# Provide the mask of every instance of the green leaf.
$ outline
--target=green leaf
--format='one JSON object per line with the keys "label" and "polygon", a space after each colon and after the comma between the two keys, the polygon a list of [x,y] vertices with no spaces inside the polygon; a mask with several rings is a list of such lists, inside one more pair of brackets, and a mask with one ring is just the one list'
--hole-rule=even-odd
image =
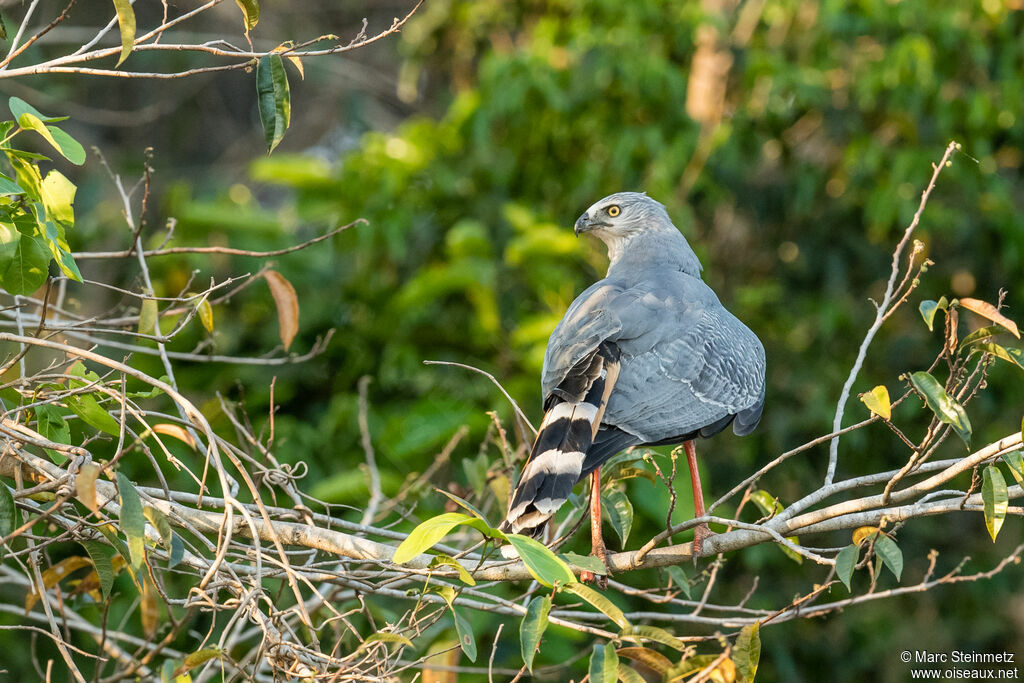
{"label": "green leaf", "polygon": [[1024,485],[1024,460],[1021,451],[1017,450],[1008,453],[1004,453],[1001,457],[1008,467],[1011,473],[1016,480],[1018,484]]}
{"label": "green leaf", "polygon": [[13,180],[0,172],[0,196],[8,196],[24,194],[25,191]]}
{"label": "green leaf", "polygon": [[100,524],[96,528],[107,540],[114,549],[125,559],[128,572],[137,589],[142,593],[142,583],[146,578],[131,564],[131,551],[114,530],[115,527],[111,524]]}
{"label": "green leaf", "polygon": [[84,162],[85,156],[84,150],[80,144],[57,127],[47,125],[34,114],[26,112],[17,117],[18,123],[23,129],[34,131],[40,135],[55,149],[63,156],[75,165],[80,165]]}
{"label": "green leaf", "polygon": [[778,502],[777,498],[773,496],[765,490],[759,489],[751,493],[750,500],[756,505],[763,515],[768,516],[774,516],[783,511],[784,507]]}
{"label": "green leaf", "polygon": [[81,144],[70,135],[61,129],[55,126],[47,126],[47,129],[52,137],[56,142],[59,150],[66,159],[76,165],[82,165],[86,158],[85,151]]}
{"label": "green leaf", "polygon": [[450,492],[439,489],[434,489],[450,499],[461,507],[462,507],[484,522],[489,524],[487,518],[475,507],[467,501],[460,497]]}
{"label": "green leaf", "polygon": [[1008,507],[1008,496],[1007,487],[1003,476],[997,465],[989,465],[983,471],[982,496],[986,527],[994,543],[1004,521]]}
{"label": "green leaf", "polygon": [[454,621],[461,648],[471,662],[475,662],[477,657],[477,648],[473,631],[470,623],[465,616],[455,609],[454,605],[450,603],[450,607]]}
{"label": "green leaf", "polygon": [[645,683],[645,679],[637,671],[625,664],[619,663],[617,669],[618,679],[626,683]]}
{"label": "green leaf", "polygon": [[589,665],[589,683],[616,683],[618,679],[618,657],[613,646],[595,643]]}
{"label": "green leaf", "polygon": [[997,344],[991,343],[978,343],[975,347],[976,350],[983,351],[1012,364],[1024,371],[1024,351],[1017,348],[1007,348]]}
{"label": "green leaf", "polygon": [[11,490],[4,484],[0,482],[0,538],[10,535],[18,525],[18,514]]}
{"label": "green leaf", "polygon": [[[664,655],[657,651],[646,647],[625,647],[616,649],[620,658],[624,657],[638,663],[660,675],[663,676],[672,668],[672,662]],[[620,678],[621,676],[621,665],[620,667]]]}
{"label": "green leaf", "polygon": [[428,566],[429,569],[446,566],[454,568],[457,572],[461,581],[470,586],[475,586],[476,582],[465,567],[455,559],[447,555],[439,554],[433,558]]}
{"label": "green leaf", "polygon": [[9,100],[9,108],[15,120],[18,120],[22,114],[28,113],[46,123],[61,122],[69,117],[48,117],[40,112],[23,100],[17,97],[11,97]]}
{"label": "green leaf", "polygon": [[732,659],[741,678],[744,683],[753,683],[758,667],[761,649],[761,644],[759,636],[759,623],[755,622],[742,629],[732,649]]}
{"label": "green leaf", "polygon": [[108,599],[112,589],[114,580],[114,574],[108,547],[99,541],[80,541],[79,543],[85,548],[93,564],[95,570],[99,579],[101,592],[105,602]]}
{"label": "green leaf", "polygon": [[852,593],[851,582],[853,572],[858,559],[859,551],[859,545],[851,544],[840,551],[836,557],[836,572],[837,576],[847,588]]}
{"label": "green leaf", "polygon": [[110,415],[98,402],[92,395],[85,394],[64,397],[64,401],[68,408],[77,415],[87,424],[94,428],[116,437],[120,435],[120,426],[117,420]]}
{"label": "green leaf", "polygon": [[875,552],[882,562],[886,566],[890,569],[899,582],[902,573],[903,565],[903,557],[902,552],[894,541],[886,535],[880,533],[875,541]]}
{"label": "green leaf", "polygon": [[543,635],[548,625],[548,616],[552,604],[550,596],[537,596],[530,601],[520,626],[520,642],[522,658],[532,675],[534,658]]}
{"label": "green leaf", "polygon": [[891,420],[891,406],[890,397],[887,388],[883,385],[878,385],[869,392],[864,393],[860,397],[861,400],[871,412],[887,420]]}
{"label": "green leaf", "polygon": [[236,3],[242,11],[245,33],[251,31],[258,23],[260,16],[260,9],[257,0],[236,0]]}
{"label": "green leaf", "polygon": [[620,540],[620,547],[624,549],[632,526],[634,514],[633,506],[624,492],[613,489],[601,495],[602,501],[602,509]]}
{"label": "green leaf", "polygon": [[[42,203],[45,209],[45,217],[64,226],[70,226],[74,224],[74,217],[73,204],[77,189],[75,185],[57,170],[50,170],[39,186]],[[63,234],[59,234],[55,236],[64,239]],[[42,224],[42,219],[38,222]]]}
{"label": "green leaf", "polygon": [[40,238],[21,235],[17,240],[17,244],[9,265],[0,278],[0,283],[8,293],[16,295],[30,295],[40,288],[46,280],[48,273],[48,266],[51,256],[44,241]]}
{"label": "green leaf", "polygon": [[121,52],[116,67],[119,67],[125,60],[133,49],[136,31],[136,17],[130,0],[113,0],[113,2],[116,12],[120,34],[121,44]]}
{"label": "green leaf", "polygon": [[946,298],[942,297],[939,301],[928,300],[922,301],[919,307],[920,312],[929,330],[933,331],[934,320],[936,313],[939,309],[947,310],[948,304]]}
{"label": "green leaf", "polygon": [[971,424],[963,407],[954,399],[948,395],[942,386],[933,376],[925,371],[914,372],[910,377],[912,384],[924,397],[926,403],[939,420],[950,425],[957,434],[969,448],[972,431]]}
{"label": "green leaf", "polygon": [[600,575],[606,575],[608,571],[607,567],[601,559],[595,556],[589,555],[583,555],[573,552],[560,553],[558,556],[574,567]]}
{"label": "green leaf", "polygon": [[622,610],[615,605],[606,597],[597,591],[579,582],[563,585],[561,589],[570,592],[583,599],[610,618],[616,624],[622,629],[626,629],[631,628],[631,624],[626,618]]}
{"label": "green leaf", "polygon": [[385,632],[378,632],[367,637],[360,645],[357,651],[363,650],[370,645],[377,642],[392,643],[396,643],[409,648],[414,649],[414,643],[404,636],[397,633]]}
{"label": "green leaf", "polygon": [[[53,405],[43,404],[36,407],[37,429],[42,436],[51,441],[63,444],[71,444],[70,428],[64,417],[64,413],[61,409]],[[56,464],[63,464],[68,458],[59,452],[51,449],[46,450]]]}
{"label": "green leaf", "polygon": [[518,553],[532,576],[545,587],[552,587],[556,582],[568,585],[576,585],[576,577],[566,563],[555,555],[552,551],[536,540],[519,534],[507,534],[506,538]]}
{"label": "green leaf", "polygon": [[191,653],[185,657],[183,664],[173,671],[173,675],[177,677],[181,676],[189,671],[210,661],[222,657],[222,650],[215,648],[206,648]]}
{"label": "green leaf", "polygon": [[[798,552],[784,545],[777,545],[778,548],[790,559],[799,564],[803,564],[803,556]],[[785,538],[795,545],[799,545],[799,536],[790,536]]]}
{"label": "green leaf", "polygon": [[286,71],[281,56],[277,54],[270,54],[260,59],[257,65],[256,74],[259,111],[269,155],[273,151],[282,139],[290,123],[290,94]]}
{"label": "green leaf", "polygon": [[153,335],[159,334],[156,326],[158,315],[158,302],[154,299],[148,298],[143,300],[141,304],[137,329],[140,334]]}
{"label": "green leaf", "polygon": [[998,325],[994,325],[977,329],[965,337],[961,341],[959,347],[960,351],[977,342],[988,339],[998,334],[1006,332],[1005,328]]}
{"label": "green leaf", "polygon": [[397,564],[403,564],[424,552],[436,544],[455,527],[461,525],[466,525],[474,527],[489,537],[498,538],[504,538],[504,534],[490,527],[481,520],[461,513],[446,513],[424,521],[418,525],[398,547],[392,559]]}
{"label": "green leaf", "polygon": [[648,640],[662,644],[681,652],[686,650],[685,644],[679,639],[669,632],[661,628],[647,625],[633,626],[623,629],[619,636],[624,640],[632,640],[639,643],[643,640]]}
{"label": "green leaf", "polygon": [[157,531],[161,539],[161,545],[168,551],[171,549],[173,534],[168,520],[165,514],[157,508],[147,505],[143,507],[143,515],[153,526]]}
{"label": "green leaf", "polygon": [[121,508],[119,518],[119,525],[121,530],[127,538],[131,562],[134,569],[140,570],[145,558],[145,519],[140,498],[133,484],[122,473],[117,472],[117,486],[119,494]]}
{"label": "green leaf", "polygon": [[665,571],[668,572],[669,577],[679,590],[683,591],[683,595],[685,595],[687,600],[693,600],[692,588],[690,585],[690,581],[682,567],[673,565],[669,567],[665,567]]}

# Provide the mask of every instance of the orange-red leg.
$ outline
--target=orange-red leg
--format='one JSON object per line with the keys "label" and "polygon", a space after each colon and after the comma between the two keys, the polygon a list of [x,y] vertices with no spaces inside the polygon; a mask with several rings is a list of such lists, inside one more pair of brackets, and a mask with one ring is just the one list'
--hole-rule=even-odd
{"label": "orange-red leg", "polygon": [[[686,453],[690,474],[696,518],[702,517],[706,514],[696,458],[694,443],[691,440],[684,442],[684,449]],[[706,523],[701,523],[694,529],[693,554],[695,558],[702,553],[704,540],[712,534]]]}
{"label": "orange-red leg", "polygon": [[[600,493],[600,466],[592,471],[590,503],[592,550],[592,554],[601,559],[607,567],[606,548],[603,541]],[[585,583],[595,583],[602,588],[607,587],[607,577],[597,575],[584,569],[580,574],[580,580]]]}

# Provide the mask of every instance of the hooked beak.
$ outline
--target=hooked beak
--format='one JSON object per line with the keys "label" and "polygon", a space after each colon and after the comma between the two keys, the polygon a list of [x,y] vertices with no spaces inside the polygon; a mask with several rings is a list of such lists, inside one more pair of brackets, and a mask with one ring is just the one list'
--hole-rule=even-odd
{"label": "hooked beak", "polygon": [[588,213],[583,213],[576,221],[574,225],[574,232],[577,237],[582,233],[591,230],[594,226],[591,222]]}

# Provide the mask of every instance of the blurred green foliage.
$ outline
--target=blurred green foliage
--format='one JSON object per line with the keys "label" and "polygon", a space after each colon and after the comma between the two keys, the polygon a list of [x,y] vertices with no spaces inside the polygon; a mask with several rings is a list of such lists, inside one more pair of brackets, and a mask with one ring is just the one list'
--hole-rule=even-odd
{"label": "blurred green foliage", "polygon": [[[442,359],[471,364],[492,372],[535,419],[539,414],[538,376],[547,336],[572,298],[604,270],[603,247],[571,236],[572,221],[590,202],[617,190],[643,190],[663,202],[702,260],[706,279],[731,309],[764,339],[769,363],[767,408],[760,431],[742,441],[726,434],[699,446],[709,498],[782,451],[828,431],[836,398],[873,311],[866,297],[881,295],[892,247],[913,215],[934,163],[952,138],[964,148],[944,174],[917,233],[936,263],[911,301],[878,338],[853,393],[886,383],[895,392],[899,373],[925,368],[942,342],[926,330],[915,309],[919,299],[969,295],[993,302],[1004,286],[1013,312],[1022,288],[1021,169],[1024,140],[1024,15],[1015,2],[753,0],[723,14],[705,12],[698,3],[561,0],[502,3],[429,0],[403,34],[400,94],[439,113],[412,117],[393,130],[369,132],[339,159],[278,154],[251,164],[251,182],[211,192],[181,184],[168,195],[164,210],[178,219],[179,240],[226,242],[241,248],[274,248],[361,216],[369,221],[336,237],[333,250],[318,248],[278,259],[277,267],[301,293],[302,329],[292,348],[302,351],[329,327],[339,330],[325,355],[301,366],[276,368],[277,451],[309,462],[314,494],[357,506],[367,494],[357,424],[357,380],[372,375],[370,425],[387,493],[394,493],[408,472],[421,472],[461,424],[472,431],[432,483],[485,491],[475,456],[494,409],[511,425],[506,402],[485,378],[421,361]],[[1020,645],[1024,624],[1010,621],[1010,578],[853,609],[840,617],[765,630],[760,680],[806,680],[816,666],[827,666],[833,680],[905,680],[897,646],[1001,652]],[[992,552],[979,514],[915,524],[899,539],[907,561],[904,583],[920,579],[931,547],[944,551],[940,572],[966,553],[985,565]],[[247,291],[217,311],[216,349],[223,354],[261,353],[277,344],[272,301],[265,291]],[[730,559],[722,573],[725,590],[741,600],[755,571],[774,580],[757,594],[758,604],[784,604],[820,569],[794,564],[767,545]],[[697,35],[710,26],[730,58],[721,121],[701,124],[687,114]],[[997,366],[988,392],[969,408],[979,443],[1004,434],[1020,421],[1020,377],[1008,366]],[[847,436],[842,443],[841,475],[880,471],[902,465],[899,441],[883,429]],[[763,484],[786,504],[816,485],[826,467],[823,447]],[[631,538],[646,538],[663,524],[668,496],[662,488],[636,478],[627,483],[637,510]],[[201,368],[180,374],[185,385],[269,387],[270,369]],[[537,666],[572,658],[577,635],[554,628],[537,658]],[[169,293],[178,291],[192,267],[211,268],[208,258],[159,265],[155,273]],[[922,427],[927,413],[909,401],[895,418],[912,431]],[[211,264],[218,275],[259,265],[243,258]],[[250,387],[246,402],[258,414],[268,395]],[[428,494],[420,504],[423,514],[442,507],[441,497]],[[850,401],[847,422],[868,416],[862,404]],[[676,518],[693,512],[684,484]],[[478,636],[497,626],[474,615]],[[498,662],[518,656],[512,646],[499,648]],[[995,551],[1009,547],[1013,533],[1003,532]]]}

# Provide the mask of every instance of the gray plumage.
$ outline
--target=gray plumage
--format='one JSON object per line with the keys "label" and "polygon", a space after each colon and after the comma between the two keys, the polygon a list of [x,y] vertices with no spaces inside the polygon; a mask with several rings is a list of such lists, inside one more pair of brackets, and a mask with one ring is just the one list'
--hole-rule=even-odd
{"label": "gray plumage", "polygon": [[[575,224],[576,233],[591,232],[607,244],[611,263],[606,277],[589,287],[573,302],[549,339],[542,373],[545,419],[511,501],[504,528],[537,536],[571,491],[572,486],[617,452],[633,445],[673,444],[718,433],[732,422],[734,433],[745,436],[758,425],[764,401],[765,354],[758,337],[722,306],[714,292],[700,278],[701,264],[660,203],[642,194],[628,192],[610,195],[592,205]],[[572,423],[587,419],[587,429]],[[599,397],[595,391],[595,381],[601,381]]]}

